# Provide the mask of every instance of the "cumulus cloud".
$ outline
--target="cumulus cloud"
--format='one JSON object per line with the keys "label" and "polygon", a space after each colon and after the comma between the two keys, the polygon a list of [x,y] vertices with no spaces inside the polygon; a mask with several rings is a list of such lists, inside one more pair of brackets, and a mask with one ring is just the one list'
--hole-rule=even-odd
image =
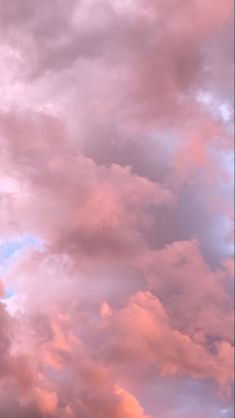
{"label": "cumulus cloud", "polygon": [[[233,96],[233,5],[231,0],[206,2],[200,0],[148,1],[94,1],[86,0],[58,1],[0,0],[1,65],[0,134],[0,243],[19,241],[18,253],[6,263],[6,256],[1,255],[0,308],[0,416],[7,418],[185,418],[191,417],[212,418],[228,417],[232,414],[231,393],[233,377],[233,317],[232,280],[234,271],[232,217],[233,207],[232,152]],[[25,236],[33,237],[40,245],[21,245]]]}

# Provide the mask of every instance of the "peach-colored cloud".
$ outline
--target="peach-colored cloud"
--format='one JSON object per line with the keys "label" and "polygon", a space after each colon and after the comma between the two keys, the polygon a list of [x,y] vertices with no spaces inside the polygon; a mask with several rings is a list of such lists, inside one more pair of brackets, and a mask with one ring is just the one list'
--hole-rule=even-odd
{"label": "peach-colored cloud", "polygon": [[128,418],[151,418],[145,414],[144,411],[135,398],[129,393],[122,388],[120,387],[116,387],[115,389],[115,393],[120,396],[120,403],[118,409],[118,414],[117,416]]}
{"label": "peach-colored cloud", "polygon": [[[172,329],[170,325],[170,320],[159,301],[159,300],[149,293],[140,293],[132,297],[128,306],[118,313],[114,324],[111,319],[110,327],[115,327],[115,334],[110,336],[111,352],[112,360],[118,362],[132,362],[145,368],[151,367],[155,367],[164,375],[188,374],[195,378],[214,378],[221,384],[228,384],[232,378],[232,347],[230,343],[217,344],[217,354],[212,355],[203,343],[196,342],[187,335],[177,330]],[[219,358],[224,355],[224,360],[220,363]]]}
{"label": "peach-colored cloud", "polygon": [[37,395],[36,395],[39,406],[39,408],[42,412],[43,414],[47,414],[52,416],[55,414],[57,406],[57,398],[55,393],[45,392],[47,391],[43,390],[38,389],[37,391]]}

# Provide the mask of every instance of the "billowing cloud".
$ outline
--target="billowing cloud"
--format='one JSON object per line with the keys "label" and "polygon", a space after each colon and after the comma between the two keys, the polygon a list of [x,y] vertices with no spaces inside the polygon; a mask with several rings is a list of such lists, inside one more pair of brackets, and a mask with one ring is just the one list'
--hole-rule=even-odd
{"label": "billowing cloud", "polygon": [[0,67],[0,264],[0,417],[14,418],[230,418],[232,413],[233,347],[233,153],[233,6],[232,1],[175,0],[171,1],[94,1],[86,0],[58,1],[0,0]]}

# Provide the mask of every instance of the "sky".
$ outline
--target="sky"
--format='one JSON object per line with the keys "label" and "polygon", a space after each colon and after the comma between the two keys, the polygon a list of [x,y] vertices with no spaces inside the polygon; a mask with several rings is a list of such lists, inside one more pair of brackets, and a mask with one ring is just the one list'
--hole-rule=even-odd
{"label": "sky", "polygon": [[10,418],[233,418],[233,252],[233,167],[233,0],[0,0],[0,365],[0,417]]}

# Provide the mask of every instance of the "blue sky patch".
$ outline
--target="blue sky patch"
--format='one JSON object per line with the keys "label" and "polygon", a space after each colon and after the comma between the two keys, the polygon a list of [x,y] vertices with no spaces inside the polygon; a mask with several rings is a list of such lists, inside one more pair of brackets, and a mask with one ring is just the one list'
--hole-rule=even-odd
{"label": "blue sky patch", "polygon": [[19,254],[23,251],[28,248],[34,248],[39,250],[43,248],[43,242],[40,238],[28,235],[24,235],[20,237],[13,238],[4,242],[0,242],[0,264],[5,264],[11,260],[11,259]]}

